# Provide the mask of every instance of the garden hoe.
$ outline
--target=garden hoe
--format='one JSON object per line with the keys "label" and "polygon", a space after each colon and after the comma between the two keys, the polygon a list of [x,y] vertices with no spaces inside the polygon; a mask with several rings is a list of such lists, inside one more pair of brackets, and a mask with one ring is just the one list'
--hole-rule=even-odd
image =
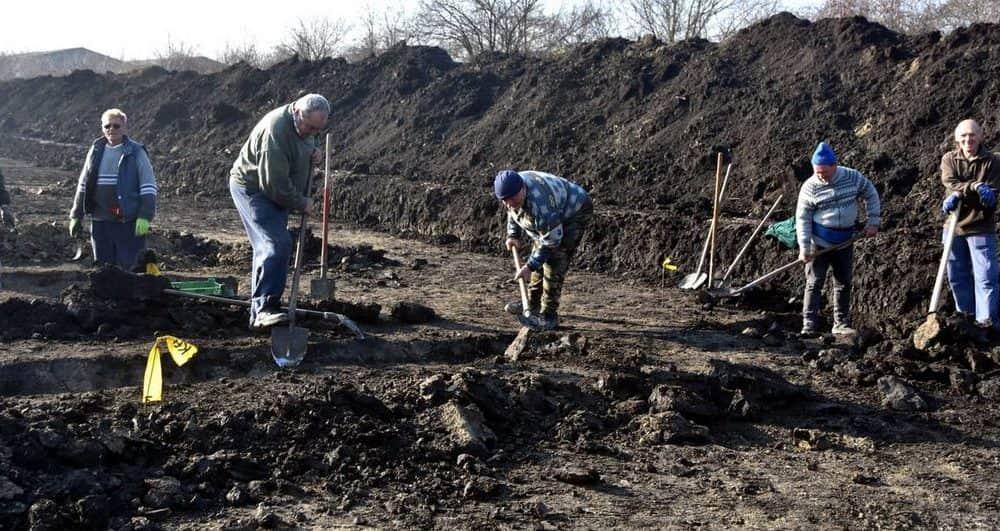
{"label": "garden hoe", "polygon": [[313,299],[326,300],[333,298],[335,291],[335,280],[327,277],[327,254],[329,223],[329,197],[331,136],[328,132],[325,138],[326,153],[325,157],[322,218],[322,243],[320,261],[320,278],[311,278],[310,289],[310,295]]}
{"label": "garden hoe", "polygon": [[[678,286],[681,289],[697,289],[706,282],[708,276],[701,271],[708,253],[710,242],[714,228],[714,218],[707,234],[699,262],[696,271],[685,276]],[[719,200],[720,202],[725,192],[728,181],[731,165],[728,165],[726,174],[719,192]]]}
{"label": "garden hoe", "polygon": [[[762,276],[739,288],[723,287],[708,290],[710,296],[718,298],[723,298],[734,297],[755,286],[780,274],[798,265],[805,263],[802,259],[797,259]],[[862,237],[855,237],[846,241],[819,251],[813,256],[818,256],[847,247]]]}
{"label": "garden hoe", "polygon": [[[304,358],[307,349],[309,332],[306,328],[295,326],[296,310],[296,304],[298,296],[298,289],[307,224],[307,212],[302,212],[295,254],[288,310],[288,327],[279,325],[271,327],[271,353],[276,364],[280,367],[285,368],[298,366]],[[312,174],[311,168],[307,179],[306,194],[311,196]]]}
{"label": "garden hoe", "polygon": [[944,279],[958,221],[958,209],[950,212],[944,241],[944,245],[934,285],[926,319],[914,333],[914,344],[919,348],[925,348],[930,341],[937,336],[942,328],[937,316]]}

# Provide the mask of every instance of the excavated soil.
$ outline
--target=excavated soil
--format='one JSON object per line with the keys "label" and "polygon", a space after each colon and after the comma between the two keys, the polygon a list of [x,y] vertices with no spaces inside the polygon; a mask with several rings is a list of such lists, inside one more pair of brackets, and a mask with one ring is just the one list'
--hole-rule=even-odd
{"label": "excavated soil", "polygon": [[[946,35],[903,36],[857,18],[808,22],[780,14],[720,44],[599,41],[551,59],[496,56],[460,65],[435,48],[401,46],[368,61],[287,62],[263,72],[240,66],[209,76],[152,69],[128,75],[75,74],[0,84],[0,155],[20,224],[0,232],[0,529],[340,528],[997,528],[1000,376],[997,340],[944,313],[937,335],[917,349],[911,336],[921,323],[939,251],[937,163],[955,122],[970,115],[983,119],[993,145],[1000,27],[985,24]],[[320,241],[315,218],[307,239],[303,307],[347,314],[368,336],[360,341],[335,321],[309,318],[309,354],[298,370],[278,370],[271,360],[269,335],[248,331],[244,307],[163,295],[167,281],[216,278],[245,296],[249,249],[225,189],[226,169],[257,116],[306,89],[323,92],[334,102],[334,227],[326,265],[337,289],[333,301],[309,297],[309,280],[319,274]],[[722,301],[673,287],[697,260],[708,219],[716,150],[723,149],[735,164],[720,231],[722,265],[729,262],[778,193],[786,197],[776,219],[789,216],[798,182],[809,174],[808,154],[817,140],[830,139],[845,164],[866,171],[884,196],[885,232],[857,247],[856,340],[797,338],[800,278],[791,274],[748,296]],[[516,292],[499,249],[502,215],[488,188],[493,171],[510,166],[548,170],[582,181],[596,199],[597,213],[565,292],[562,329],[524,337],[502,307]],[[63,228],[78,169],[102,107],[123,106],[136,135],[149,146],[163,191],[151,242],[165,279],[93,267],[89,259],[71,261],[77,245]],[[198,356],[181,368],[164,357],[164,402],[143,405],[140,386],[153,338],[171,334],[200,346]],[[743,282],[795,257],[770,240],[755,246],[733,275]],[[660,273],[665,256],[681,266],[681,272]]]}

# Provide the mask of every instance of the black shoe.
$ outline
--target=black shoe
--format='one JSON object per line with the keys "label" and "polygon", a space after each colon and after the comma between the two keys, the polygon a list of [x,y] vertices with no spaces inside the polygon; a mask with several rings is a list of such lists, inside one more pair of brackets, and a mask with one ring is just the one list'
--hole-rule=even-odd
{"label": "black shoe", "polygon": [[517,316],[519,322],[524,326],[535,331],[539,331],[552,330],[558,328],[558,317],[555,315],[532,315],[529,317],[524,317],[522,314]]}

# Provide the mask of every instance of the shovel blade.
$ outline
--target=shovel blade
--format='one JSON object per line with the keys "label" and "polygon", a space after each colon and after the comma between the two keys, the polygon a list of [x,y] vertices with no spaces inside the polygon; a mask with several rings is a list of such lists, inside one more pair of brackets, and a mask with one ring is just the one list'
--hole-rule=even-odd
{"label": "shovel blade", "polygon": [[298,366],[304,358],[307,350],[309,333],[307,328],[289,326],[276,326],[271,328],[271,351],[272,357],[278,366],[284,368],[289,368]]}
{"label": "shovel blade", "polygon": [[684,277],[679,285],[679,288],[684,289],[698,289],[707,279],[707,273],[691,273]]}
{"label": "shovel blade", "polygon": [[84,252],[84,247],[82,242],[77,242],[76,249],[75,253],[71,259],[71,261],[78,261],[83,258]]}
{"label": "shovel blade", "polygon": [[708,292],[709,295],[714,298],[729,298],[734,297],[740,294],[743,291],[737,288],[727,287],[716,287],[718,288],[709,289]]}

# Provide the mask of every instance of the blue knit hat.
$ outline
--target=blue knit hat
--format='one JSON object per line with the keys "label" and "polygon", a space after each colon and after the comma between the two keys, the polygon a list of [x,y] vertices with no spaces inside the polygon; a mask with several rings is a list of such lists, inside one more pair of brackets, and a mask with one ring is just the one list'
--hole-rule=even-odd
{"label": "blue knit hat", "polygon": [[837,157],[832,147],[827,142],[820,142],[813,154],[811,161],[813,165],[835,165],[837,162]]}
{"label": "blue knit hat", "polygon": [[498,173],[495,178],[494,185],[494,191],[497,198],[501,200],[507,199],[517,194],[523,186],[523,181],[521,176],[516,172],[512,170],[505,170]]}

